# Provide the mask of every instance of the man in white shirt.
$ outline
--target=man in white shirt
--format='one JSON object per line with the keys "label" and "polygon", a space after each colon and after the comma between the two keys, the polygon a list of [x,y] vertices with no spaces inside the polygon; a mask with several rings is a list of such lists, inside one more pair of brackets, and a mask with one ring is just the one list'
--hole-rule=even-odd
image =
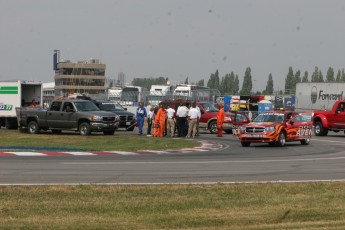
{"label": "man in white shirt", "polygon": [[154,107],[151,107],[148,113],[147,114],[147,121],[148,125],[147,132],[147,136],[152,136],[151,133],[153,123]]}
{"label": "man in white shirt", "polygon": [[196,134],[196,127],[197,121],[200,116],[200,111],[196,108],[196,104],[194,103],[192,103],[192,106],[190,110],[189,111],[188,117],[189,123],[188,133],[186,137],[189,138],[191,137],[194,138]]}
{"label": "man in white shirt", "polygon": [[187,133],[186,130],[186,125],[188,112],[188,108],[182,103],[180,103],[180,105],[177,110],[176,114],[177,118],[177,122],[178,136],[181,137],[185,137]]}
{"label": "man in white shirt", "polygon": [[168,106],[170,107],[166,110],[167,116],[167,134],[170,133],[170,137],[174,137],[175,127],[175,109],[174,111],[173,106]]}

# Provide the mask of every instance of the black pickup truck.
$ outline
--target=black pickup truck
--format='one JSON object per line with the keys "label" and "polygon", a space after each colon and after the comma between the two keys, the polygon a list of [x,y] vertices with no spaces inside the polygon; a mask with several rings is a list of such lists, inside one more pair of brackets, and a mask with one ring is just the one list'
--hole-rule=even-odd
{"label": "black pickup truck", "polygon": [[40,130],[50,130],[54,133],[61,133],[62,130],[73,130],[78,132],[82,135],[88,135],[92,132],[102,132],[106,135],[113,135],[119,124],[119,117],[113,113],[102,111],[92,102],[87,100],[55,100],[50,105],[48,110],[40,108],[26,108],[22,107],[16,108],[18,124],[19,128],[27,128],[29,133],[36,134],[40,132]]}

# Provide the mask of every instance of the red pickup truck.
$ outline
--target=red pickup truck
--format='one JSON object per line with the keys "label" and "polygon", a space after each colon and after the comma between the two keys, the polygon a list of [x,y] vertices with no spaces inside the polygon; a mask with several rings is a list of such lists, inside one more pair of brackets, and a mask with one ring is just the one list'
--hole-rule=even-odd
{"label": "red pickup truck", "polygon": [[329,130],[336,132],[343,131],[345,130],[345,110],[344,112],[345,104],[345,100],[340,100],[335,102],[332,108],[332,110],[320,110],[314,111],[314,117],[313,121],[314,127],[314,132],[316,136],[325,136],[327,135]]}

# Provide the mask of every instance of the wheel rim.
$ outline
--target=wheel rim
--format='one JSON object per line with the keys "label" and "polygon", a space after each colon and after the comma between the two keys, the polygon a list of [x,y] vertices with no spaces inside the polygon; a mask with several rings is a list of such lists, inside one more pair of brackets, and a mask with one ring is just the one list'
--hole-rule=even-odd
{"label": "wheel rim", "polygon": [[280,141],[279,139],[281,146],[285,145],[285,135],[282,133],[280,137]]}
{"label": "wheel rim", "polygon": [[84,135],[87,133],[87,127],[86,126],[82,126],[80,130],[80,132],[83,136]]}
{"label": "wheel rim", "polygon": [[320,129],[321,130],[319,125],[316,125],[315,128],[315,133],[318,133],[316,134],[320,133]]}
{"label": "wheel rim", "polygon": [[216,123],[212,123],[211,126],[211,132],[213,133],[217,133],[218,130],[217,125]]}
{"label": "wheel rim", "polygon": [[304,140],[307,145],[310,141],[310,138],[307,138]]}
{"label": "wheel rim", "polygon": [[37,129],[38,128],[34,125],[31,125],[29,128],[30,133],[35,133]]}

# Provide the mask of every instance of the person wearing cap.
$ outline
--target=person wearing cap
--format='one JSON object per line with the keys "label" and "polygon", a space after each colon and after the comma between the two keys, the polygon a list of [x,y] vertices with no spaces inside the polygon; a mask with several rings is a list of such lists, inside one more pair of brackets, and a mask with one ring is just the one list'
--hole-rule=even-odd
{"label": "person wearing cap", "polygon": [[137,109],[136,110],[136,118],[138,125],[139,133],[137,134],[142,135],[143,133],[143,127],[145,119],[146,116],[147,118],[147,114],[146,109],[141,101],[140,103],[139,101],[139,105]]}
{"label": "person wearing cap", "polygon": [[223,131],[222,126],[224,122],[225,116],[225,112],[222,104],[218,104],[219,112],[218,110],[217,117],[217,125],[218,133],[218,137],[222,137],[222,135]]}

